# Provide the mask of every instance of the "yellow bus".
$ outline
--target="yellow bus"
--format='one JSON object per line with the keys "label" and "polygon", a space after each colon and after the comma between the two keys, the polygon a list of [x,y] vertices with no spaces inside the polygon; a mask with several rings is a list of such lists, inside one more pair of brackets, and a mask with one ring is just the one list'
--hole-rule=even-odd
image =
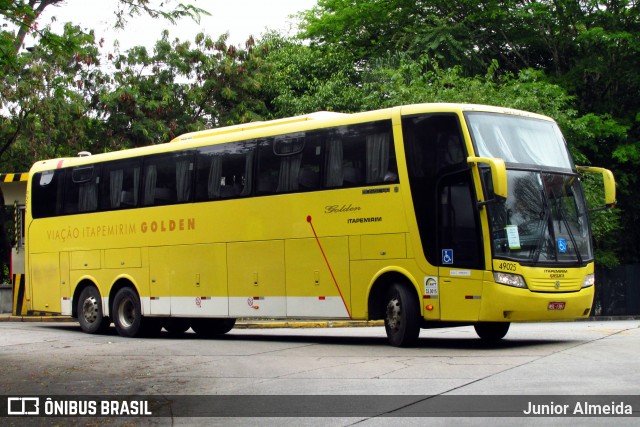
{"label": "yellow bus", "polygon": [[322,112],[279,120],[246,124],[185,134],[168,143],[110,153],[36,162],[29,174],[26,221],[26,304],[30,313],[59,313],[77,318],[83,331],[98,334],[113,323],[120,335],[130,337],[166,330],[180,334],[189,328],[205,336],[229,332],[237,318],[383,319],[390,344],[397,346],[413,345],[423,328],[473,324],[481,339],[501,339],[512,322],[577,319],[589,316],[594,295],[594,261],[587,207],[578,171],[603,175],[607,205],[616,202],[613,175],[605,169],[575,167],[557,124],[551,118],[511,109],[462,104],[419,104],[354,114]]}

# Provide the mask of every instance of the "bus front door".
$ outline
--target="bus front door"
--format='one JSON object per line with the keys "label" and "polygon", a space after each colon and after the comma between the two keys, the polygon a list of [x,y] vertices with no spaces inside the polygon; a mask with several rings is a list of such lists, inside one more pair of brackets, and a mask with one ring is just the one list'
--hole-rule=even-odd
{"label": "bus front door", "polygon": [[460,171],[446,176],[441,179],[438,186],[438,236],[440,289],[441,319],[453,321],[477,321],[480,310],[483,284],[483,253],[481,243],[479,217],[472,186],[473,182],[469,171]]}

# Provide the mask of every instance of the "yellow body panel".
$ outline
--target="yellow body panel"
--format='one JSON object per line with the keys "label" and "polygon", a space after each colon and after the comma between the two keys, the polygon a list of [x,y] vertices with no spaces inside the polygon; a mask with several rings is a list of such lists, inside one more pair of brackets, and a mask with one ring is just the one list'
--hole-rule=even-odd
{"label": "yellow body panel", "polygon": [[482,282],[483,272],[481,271],[466,269],[459,269],[440,267],[440,294],[442,315],[441,319],[449,321],[478,321],[483,295]]}
{"label": "yellow body panel", "polygon": [[[342,294],[347,302],[350,301],[350,290],[348,241],[347,237],[329,237],[331,238],[311,239],[298,239],[286,241],[285,246],[287,296],[304,296],[308,297],[323,296],[334,296],[338,297]],[[322,252],[327,256],[326,261]]]}
{"label": "yellow body panel", "polygon": [[[32,287],[38,291],[33,293],[31,304],[32,309],[54,312],[60,312],[61,288],[59,279],[60,275],[60,254],[57,252],[47,252],[43,253],[31,254],[29,261],[32,266],[27,276]],[[28,303],[28,309],[30,308]]]}
{"label": "yellow body panel", "polygon": [[229,271],[228,276],[229,282],[235,284],[230,291],[230,296],[285,296],[284,241],[280,240],[272,241],[242,242],[228,244],[227,250]]}

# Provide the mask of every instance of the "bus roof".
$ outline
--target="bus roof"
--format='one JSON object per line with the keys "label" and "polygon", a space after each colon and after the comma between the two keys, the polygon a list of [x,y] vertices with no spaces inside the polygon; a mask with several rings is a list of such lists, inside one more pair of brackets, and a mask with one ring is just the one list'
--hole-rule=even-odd
{"label": "bus roof", "polygon": [[346,113],[323,111],[286,118],[267,121],[259,121],[242,124],[187,133],[174,138],[171,142],[175,142],[220,135],[264,128],[293,123],[303,122],[310,120],[324,119],[340,117],[349,115]]}

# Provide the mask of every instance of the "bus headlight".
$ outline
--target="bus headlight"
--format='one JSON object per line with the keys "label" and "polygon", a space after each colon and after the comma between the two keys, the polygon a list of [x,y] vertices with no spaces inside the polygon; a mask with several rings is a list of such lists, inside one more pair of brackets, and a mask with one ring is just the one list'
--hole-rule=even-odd
{"label": "bus headlight", "polygon": [[523,277],[519,275],[501,272],[493,272],[494,278],[496,282],[501,284],[519,288],[527,289],[527,286]]}
{"label": "bus headlight", "polygon": [[590,287],[594,285],[595,281],[595,277],[593,273],[586,275],[585,279],[584,279],[581,287],[584,288]]}

